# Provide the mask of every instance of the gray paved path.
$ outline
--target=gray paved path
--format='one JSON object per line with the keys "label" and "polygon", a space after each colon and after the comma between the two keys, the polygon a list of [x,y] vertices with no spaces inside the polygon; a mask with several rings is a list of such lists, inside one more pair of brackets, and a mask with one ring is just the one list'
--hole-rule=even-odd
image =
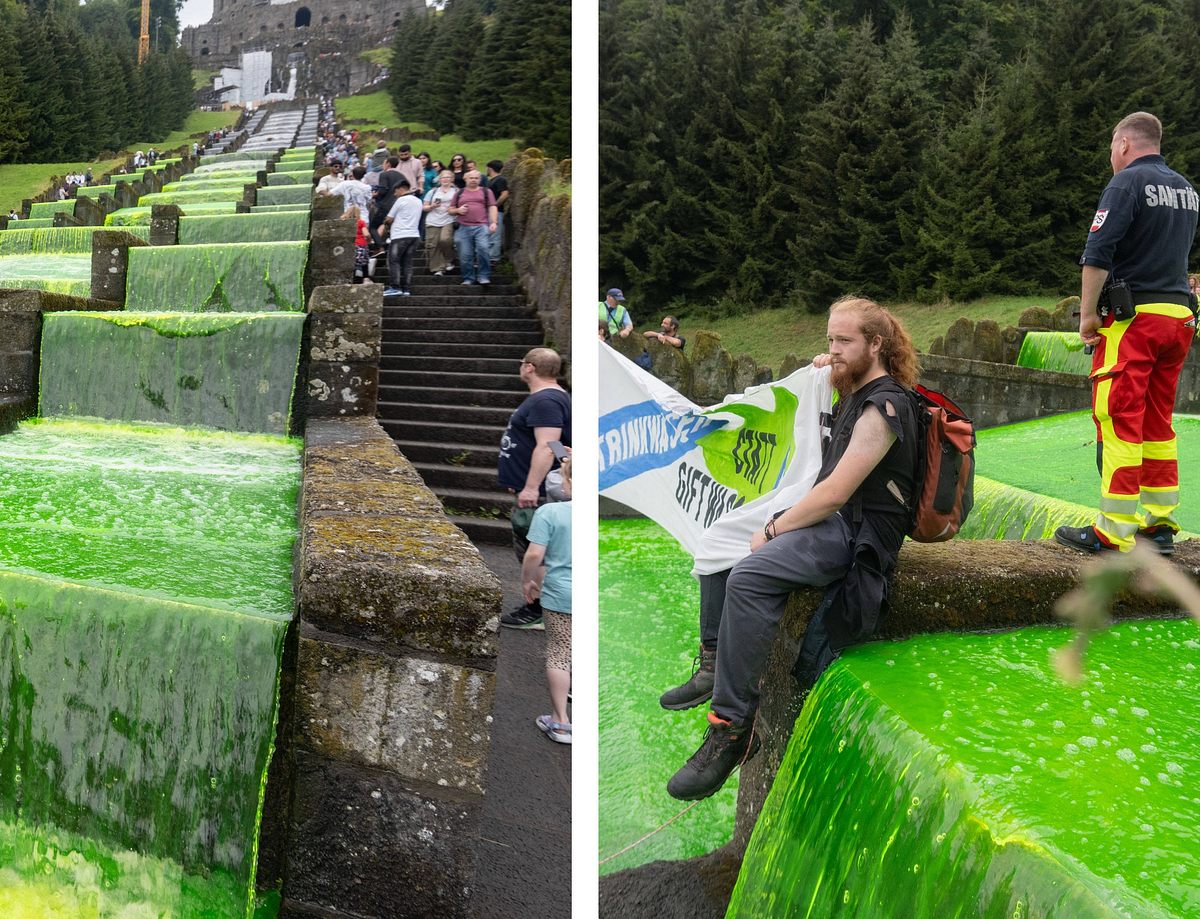
{"label": "gray paved path", "polygon": [[[486,783],[474,913],[487,919],[548,919],[571,915],[571,748],[548,740],[536,727],[533,719],[550,711],[544,668],[545,633],[501,628],[489,772]],[[484,561],[503,583],[505,611],[519,606],[519,567],[510,548],[480,545]]]}

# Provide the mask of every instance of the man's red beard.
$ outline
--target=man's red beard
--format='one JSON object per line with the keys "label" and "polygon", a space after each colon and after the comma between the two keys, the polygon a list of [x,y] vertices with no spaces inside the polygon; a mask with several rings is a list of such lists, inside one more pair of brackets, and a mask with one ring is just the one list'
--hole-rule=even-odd
{"label": "man's red beard", "polygon": [[856,390],[872,366],[872,360],[869,354],[864,354],[860,359],[852,363],[835,363],[832,367],[830,380],[833,386],[838,392],[843,397]]}

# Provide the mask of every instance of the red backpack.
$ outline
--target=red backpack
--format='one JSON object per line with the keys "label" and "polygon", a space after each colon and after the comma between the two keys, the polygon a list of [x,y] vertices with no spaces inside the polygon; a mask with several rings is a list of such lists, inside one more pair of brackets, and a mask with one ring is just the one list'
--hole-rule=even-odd
{"label": "red backpack", "polygon": [[958,532],[973,506],[974,450],[976,439],[973,423],[955,403],[942,393],[931,390],[918,384],[913,391],[920,437],[916,480],[919,484],[918,498],[909,535],[914,541],[931,543],[949,540]]}

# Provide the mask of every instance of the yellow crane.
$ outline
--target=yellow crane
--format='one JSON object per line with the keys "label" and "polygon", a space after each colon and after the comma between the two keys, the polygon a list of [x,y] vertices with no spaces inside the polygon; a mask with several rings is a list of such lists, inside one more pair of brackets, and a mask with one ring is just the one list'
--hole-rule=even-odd
{"label": "yellow crane", "polygon": [[149,53],[149,24],[150,0],[142,0],[141,5],[141,16],[140,31],[138,51],[138,61],[139,65],[144,63]]}

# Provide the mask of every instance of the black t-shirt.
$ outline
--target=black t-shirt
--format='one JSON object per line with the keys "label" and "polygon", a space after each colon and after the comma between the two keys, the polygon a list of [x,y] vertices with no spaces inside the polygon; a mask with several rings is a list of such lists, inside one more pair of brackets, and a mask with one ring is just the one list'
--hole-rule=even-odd
{"label": "black t-shirt", "polygon": [[[498,462],[498,482],[500,487],[520,492],[524,488],[529,472],[532,453],[536,443],[535,428],[561,428],[560,440],[566,446],[571,446],[571,400],[569,394],[560,389],[546,388],[529,395],[513,413],[501,441]],[[539,490],[544,495],[544,481]]]}
{"label": "black t-shirt", "polygon": [[[502,175],[497,175],[489,179],[488,186],[498,200],[502,193],[508,189],[507,179]],[[499,211],[503,212],[505,206],[498,204]]]}
{"label": "black t-shirt", "polygon": [[1102,194],[1079,264],[1109,269],[1115,279],[1127,282],[1133,291],[1188,293],[1187,264],[1200,210],[1200,197],[1184,177],[1167,167],[1161,154],[1141,156],[1114,176]]}
{"label": "black t-shirt", "polygon": [[383,209],[385,215],[389,210],[394,200],[394,190],[400,180],[405,178],[398,170],[387,169],[379,174],[379,179],[376,187],[375,200]]}

